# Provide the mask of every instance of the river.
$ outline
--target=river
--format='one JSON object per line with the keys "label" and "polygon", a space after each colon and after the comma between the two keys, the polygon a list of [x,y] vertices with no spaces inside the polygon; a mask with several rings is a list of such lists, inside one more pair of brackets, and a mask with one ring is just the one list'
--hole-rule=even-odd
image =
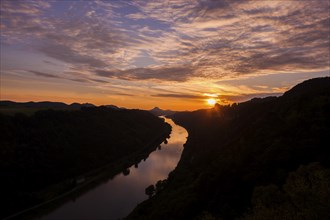
{"label": "river", "polygon": [[85,193],[79,197],[72,200],[64,204],[53,211],[39,218],[41,220],[57,220],[61,219],[82,220],[88,220],[92,219],[97,220],[109,220],[122,218],[128,215],[136,206],[139,203],[146,199],[145,188],[150,185],[155,183],[159,180],[165,179],[168,175],[176,166],[180,159],[183,148],[183,144],[186,142],[188,135],[187,131],[182,127],[177,125],[170,119],[165,118],[164,120],[172,126],[172,131],[167,144],[163,143],[161,144],[161,148],[151,153],[147,159],[139,163],[137,167],[133,166],[129,168],[130,172],[127,176],[120,174]]}

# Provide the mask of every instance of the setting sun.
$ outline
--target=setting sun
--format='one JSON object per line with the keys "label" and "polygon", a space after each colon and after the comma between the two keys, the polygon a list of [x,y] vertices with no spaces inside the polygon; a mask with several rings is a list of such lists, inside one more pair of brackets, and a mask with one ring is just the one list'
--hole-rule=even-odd
{"label": "setting sun", "polygon": [[208,99],[207,98],[207,103],[210,105],[214,105],[216,102],[216,100],[212,98]]}

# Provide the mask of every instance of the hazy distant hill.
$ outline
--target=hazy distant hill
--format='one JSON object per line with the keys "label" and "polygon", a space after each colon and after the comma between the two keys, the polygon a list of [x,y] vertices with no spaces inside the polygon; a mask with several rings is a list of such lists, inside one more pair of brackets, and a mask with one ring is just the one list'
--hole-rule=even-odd
{"label": "hazy distant hill", "polygon": [[213,109],[190,112],[179,112],[171,116],[174,121],[188,129],[189,136],[180,161],[177,167],[169,176],[166,182],[155,196],[141,204],[129,215],[128,219],[266,219],[330,219],[330,184],[330,77],[308,80],[294,87],[282,96],[261,99],[257,99],[230,106],[217,106]]}
{"label": "hazy distant hill", "polygon": [[149,111],[156,116],[169,115],[171,115],[175,113],[175,111],[169,110],[164,110],[157,107],[154,108],[150,110]]}

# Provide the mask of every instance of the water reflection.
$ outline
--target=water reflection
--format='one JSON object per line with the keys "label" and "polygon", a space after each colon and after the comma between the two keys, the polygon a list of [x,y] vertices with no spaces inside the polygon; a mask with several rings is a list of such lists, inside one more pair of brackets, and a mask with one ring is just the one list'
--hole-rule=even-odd
{"label": "water reflection", "polygon": [[39,219],[46,220],[70,219],[75,220],[94,219],[101,220],[105,219],[109,220],[124,217],[139,203],[147,198],[144,192],[145,188],[151,184],[155,184],[159,180],[165,179],[168,175],[176,166],[180,158],[183,149],[183,145],[186,141],[188,135],[185,129],[177,125],[170,119],[166,119],[164,120],[172,126],[172,131],[171,136],[168,140],[167,144],[163,143],[158,150],[152,152],[146,160],[134,165],[128,169],[129,174],[125,171],[126,177],[123,173],[91,190],[75,200],[65,204],[46,216]]}

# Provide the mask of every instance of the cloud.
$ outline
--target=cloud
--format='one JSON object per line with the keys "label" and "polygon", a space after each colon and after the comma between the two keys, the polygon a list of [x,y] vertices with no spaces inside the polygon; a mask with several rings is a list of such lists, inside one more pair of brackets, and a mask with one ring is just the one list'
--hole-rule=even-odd
{"label": "cloud", "polygon": [[[99,79],[91,78],[84,76],[84,75],[71,72],[71,74],[69,75],[69,77],[65,76],[61,75],[56,75],[44,72],[37,71],[33,70],[28,70],[28,72],[32,73],[35,75],[44,77],[48,78],[52,78],[61,79],[70,80],[76,82],[88,83],[92,82],[103,83],[103,84],[108,83],[108,81]],[[70,76],[71,75],[78,76],[80,77],[73,77],[75,78],[70,77]]]}
{"label": "cloud", "polygon": [[32,73],[38,76],[46,77],[51,78],[61,78],[61,77],[51,74],[38,71],[30,70],[28,72]]}
{"label": "cloud", "polygon": [[113,95],[123,96],[127,96],[131,97],[136,96],[132,94],[122,93],[113,93]]}
{"label": "cloud", "polygon": [[45,54],[49,57],[68,63],[75,64],[83,64],[87,65],[91,67],[102,67],[107,65],[106,63],[99,59],[97,59],[88,55],[80,54],[81,53],[75,51],[71,48],[63,45],[57,45],[55,44],[53,45],[49,44],[51,45],[46,45],[41,48],[40,49],[41,52]]}
{"label": "cloud", "polygon": [[91,81],[101,83],[109,83],[109,82],[105,80],[95,79],[88,79]]}
{"label": "cloud", "polygon": [[[56,2],[32,1],[15,1],[3,0],[1,6],[1,43],[10,44],[25,43],[28,48],[52,58],[67,63],[70,67],[84,69],[91,79],[95,76],[104,77],[108,80],[115,79],[134,81],[184,82],[201,79],[213,80],[250,74],[263,74],[287,72],[329,71],[330,59],[329,43],[330,22],[328,1],[248,1],[242,0],[224,1],[202,0],[173,0],[170,4],[161,0],[125,2],[107,1],[83,2],[60,1]],[[66,10],[59,16],[55,16],[54,2],[61,3]],[[141,57],[149,58],[155,63],[136,65]],[[107,83],[97,79],[99,83]]]}
{"label": "cloud", "polygon": [[47,64],[54,65],[52,66],[57,66],[59,65],[53,62],[48,60],[44,60],[43,62]]}
{"label": "cloud", "polygon": [[128,15],[125,17],[136,20],[142,19],[144,19],[148,18],[148,17],[141,13],[133,13]]}
{"label": "cloud", "polygon": [[[54,2],[49,2],[45,8],[43,1],[15,1],[3,0],[1,6],[1,35],[2,39],[1,43],[12,44],[23,43],[37,52],[41,52],[49,57],[74,65],[84,64],[88,67],[100,67],[116,65],[121,67],[129,65],[131,58],[136,56],[138,52],[124,50],[124,44],[128,41],[123,29],[115,26],[116,22],[108,20],[109,16],[102,14],[95,14],[94,7],[90,3],[66,1],[57,3],[63,5],[66,9],[61,16],[56,16],[52,15],[52,9]],[[81,15],[84,11],[91,16],[82,17]],[[108,12],[109,8],[103,10]]]}
{"label": "cloud", "polygon": [[98,76],[107,77],[114,77],[119,74],[120,70],[96,70],[95,72]]}
{"label": "cloud", "polygon": [[187,81],[189,77],[193,76],[193,69],[188,66],[160,66],[162,67],[146,68],[137,68],[125,70],[96,70],[95,73],[99,76],[133,81],[134,80],[148,80],[152,79],[153,80],[176,81]]}
{"label": "cloud", "polygon": [[[264,74],[280,72],[329,70],[329,24],[328,5],[323,1],[287,1],[283,2],[249,1],[232,1],[228,2],[222,1],[189,1],[189,7],[182,2],[178,3],[180,9],[157,2],[138,4],[144,15],[170,23],[175,32],[168,32],[154,38],[148,37],[151,44],[150,54],[160,62],[174,64],[180,62],[188,63],[194,71],[190,78],[197,77],[216,79],[231,75],[254,74]],[[166,46],[162,47],[156,46],[159,41],[164,42],[164,45],[173,45],[172,47]],[[145,49],[150,47],[146,44]]]}
{"label": "cloud", "polygon": [[188,94],[184,94],[172,93],[168,93],[166,94],[161,94],[151,95],[154,97],[159,97],[174,98],[192,99],[201,99],[205,98],[203,96]]}

